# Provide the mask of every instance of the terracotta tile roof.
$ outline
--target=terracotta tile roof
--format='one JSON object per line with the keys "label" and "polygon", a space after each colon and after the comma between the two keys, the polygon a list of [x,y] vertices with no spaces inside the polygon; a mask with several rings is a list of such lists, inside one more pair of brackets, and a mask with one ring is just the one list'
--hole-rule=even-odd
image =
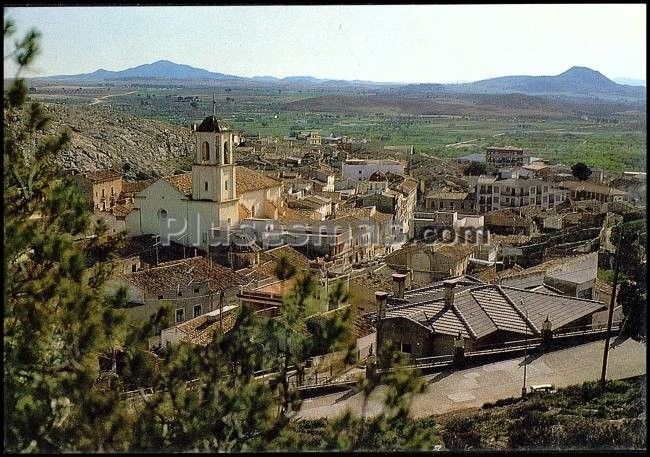
{"label": "terracotta tile roof", "polygon": [[279,222],[284,223],[292,221],[313,220],[321,220],[321,215],[315,211],[304,209],[284,207],[279,210],[278,219]]}
{"label": "terracotta tile roof", "polygon": [[127,215],[132,211],[134,207],[134,203],[132,202],[128,202],[122,204],[116,205],[111,208],[112,214],[117,218],[123,218]]}
{"label": "terracotta tile roof", "polygon": [[215,336],[221,333],[221,328],[223,325],[223,333],[230,331],[235,326],[237,315],[236,310],[231,310],[228,312],[224,311],[223,321],[220,322],[218,316],[212,317],[208,314],[204,314],[195,318],[184,322],[175,327],[181,332],[180,340],[201,346],[207,346]]}
{"label": "terracotta tile roof", "polygon": [[246,219],[251,217],[251,213],[244,205],[240,203],[238,208],[239,212],[239,218],[242,219]]}
{"label": "terracotta tile roof", "polygon": [[213,262],[211,263],[203,257],[198,256],[192,258],[167,262],[151,268],[132,273],[118,275],[120,277],[141,289],[153,294],[157,294],[163,291],[176,290],[178,286],[185,288],[191,283],[202,283],[209,282],[209,292],[221,291],[241,285],[246,282],[242,276],[230,269]]}
{"label": "terracotta tile roof", "polygon": [[607,195],[627,195],[627,192],[622,191],[611,187],[597,184],[586,181],[564,181],[559,183],[559,186],[564,187],[573,191],[579,192],[583,191],[590,192]]}
{"label": "terracotta tile roof", "polygon": [[409,194],[417,189],[418,185],[418,181],[415,180],[411,178],[405,178],[403,182],[394,188],[397,190],[405,194]]}
{"label": "terracotta tile roof", "polygon": [[501,271],[494,277],[497,280],[514,277],[525,276],[544,272],[546,276],[568,282],[578,283],[580,284],[593,279],[597,277],[598,258],[596,253],[590,253],[581,255],[570,256],[549,260],[538,265],[525,269],[519,267]]}
{"label": "terracotta tile roof", "polygon": [[491,225],[513,227],[528,227],[532,222],[528,218],[520,216],[519,214],[508,210],[502,211],[499,210],[486,213],[484,219],[486,225]]}
{"label": "terracotta tile roof", "polygon": [[[353,314],[352,325],[352,333],[356,339],[362,338],[375,332],[376,329],[368,320],[361,316],[362,310],[358,308]],[[320,313],[310,317],[311,319],[329,315],[336,313],[342,313],[348,309],[351,305],[342,306],[336,309]]]}
{"label": "terracotta tile roof", "polygon": [[286,257],[290,263],[299,269],[305,270],[309,269],[309,259],[290,245],[284,245],[279,247],[262,252],[260,257],[267,260],[279,261],[281,257]]}
{"label": "terracotta tile roof", "polygon": [[143,190],[147,187],[155,182],[152,178],[147,180],[133,181],[124,181],[122,185],[122,194],[133,194],[139,192]]}
{"label": "terracotta tile roof", "polygon": [[473,246],[469,244],[461,243],[457,243],[455,244],[436,244],[434,253],[435,252],[457,261],[461,260],[471,255],[473,251]]}
{"label": "terracotta tile roof", "polygon": [[236,189],[238,197],[244,193],[275,187],[281,186],[281,182],[267,176],[257,171],[241,166],[236,166]]}
{"label": "terracotta tile roof", "polygon": [[[280,182],[261,173],[242,166],[236,166],[236,186],[237,196],[241,196],[244,193],[280,186]],[[191,196],[192,192],[192,172],[182,174],[164,177],[166,181],[178,190],[184,195]]]}
{"label": "terracotta tile roof", "polygon": [[162,178],[184,195],[189,197],[192,193],[192,173],[186,173],[177,175],[169,176]]}
{"label": "terracotta tile roof", "polygon": [[88,180],[95,183],[105,181],[117,179],[121,178],[122,174],[116,171],[108,169],[103,170],[99,170],[86,173],[83,176]]}
{"label": "terracotta tile roof", "polygon": [[431,191],[426,196],[427,199],[433,199],[454,200],[464,200],[468,197],[469,193],[465,192],[439,192]]}

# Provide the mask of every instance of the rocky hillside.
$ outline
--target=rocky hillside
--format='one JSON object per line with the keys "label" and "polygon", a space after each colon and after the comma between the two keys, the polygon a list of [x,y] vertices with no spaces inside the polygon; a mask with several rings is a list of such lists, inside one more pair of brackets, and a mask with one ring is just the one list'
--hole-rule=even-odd
{"label": "rocky hillside", "polygon": [[112,167],[120,171],[126,162],[131,166],[128,175],[142,174],[152,178],[173,173],[178,168],[186,164],[193,149],[193,142],[189,128],[159,121],[144,119],[97,106],[70,107],[57,104],[44,105],[52,119],[49,134],[67,126],[73,131],[72,145],[60,156],[60,162],[65,169],[84,172]]}

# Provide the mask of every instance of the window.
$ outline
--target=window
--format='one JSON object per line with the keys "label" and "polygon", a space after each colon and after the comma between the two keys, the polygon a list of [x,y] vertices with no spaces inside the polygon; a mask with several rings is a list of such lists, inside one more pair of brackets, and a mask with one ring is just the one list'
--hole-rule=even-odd
{"label": "window", "polygon": [[105,196],[105,190],[103,187],[101,190],[102,198],[106,197]]}
{"label": "window", "polygon": [[406,353],[411,354],[412,350],[411,348],[411,344],[407,343],[402,343],[402,352]]}
{"label": "window", "polygon": [[132,272],[136,272],[137,270],[137,266],[138,265],[134,264],[132,266]]}
{"label": "window", "polygon": [[205,185],[205,191],[208,191],[208,183],[206,180]]}
{"label": "window", "polygon": [[209,161],[210,159],[209,143],[206,141],[204,141],[201,147],[202,161]]}
{"label": "window", "polygon": [[158,299],[161,300],[163,299],[163,295],[158,295]]}
{"label": "window", "polygon": [[115,187],[111,186],[111,196],[114,196],[114,188]]}
{"label": "window", "polygon": [[225,183],[225,189],[227,192],[228,188],[228,181],[226,178]]}
{"label": "window", "polygon": [[200,314],[201,316],[202,306],[202,305],[198,304],[200,305],[195,305],[193,308],[193,317],[198,317]]}
{"label": "window", "polygon": [[361,174],[362,174],[362,170],[359,170],[358,173]]}
{"label": "window", "polygon": [[195,289],[194,287],[194,292],[195,294],[200,292],[198,291],[200,290],[197,286]]}
{"label": "window", "polygon": [[224,152],[224,164],[229,164],[229,145],[228,141],[225,141],[224,144],[223,148]]}
{"label": "window", "polygon": [[161,209],[159,212],[159,218],[163,220],[167,218],[167,211],[165,209]]}
{"label": "window", "polygon": [[175,322],[178,323],[183,322],[184,320],[184,309],[182,308],[178,309],[177,308],[175,315]]}
{"label": "window", "polygon": [[177,294],[180,298],[182,296],[182,292],[179,290],[177,293]]}

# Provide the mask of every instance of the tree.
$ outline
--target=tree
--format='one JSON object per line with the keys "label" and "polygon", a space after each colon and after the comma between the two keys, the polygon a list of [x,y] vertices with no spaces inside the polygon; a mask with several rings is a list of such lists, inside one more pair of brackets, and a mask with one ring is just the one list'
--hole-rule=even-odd
{"label": "tree", "polygon": [[[122,439],[125,435],[115,425],[124,422],[126,413],[120,406],[117,389],[101,392],[93,387],[99,373],[98,354],[117,345],[123,335],[122,318],[114,305],[123,298],[122,291],[113,298],[102,293],[101,288],[110,271],[104,266],[86,267],[83,252],[73,240],[90,232],[98,235],[94,242],[100,244],[105,226],[93,225],[85,200],[69,177],[58,168],[54,159],[70,142],[69,130],[46,136],[49,120],[40,104],[28,100],[25,82],[21,75],[39,52],[39,32],[32,30],[15,43],[15,49],[4,58],[15,60],[18,70],[4,98],[4,253],[4,312],[3,316],[4,346],[3,352],[5,399],[5,449],[9,451],[58,452],[69,450],[100,450]],[[15,33],[13,21],[6,19],[4,25],[5,40]]]}
{"label": "tree", "polygon": [[592,170],[585,164],[581,162],[578,162],[571,167],[572,175],[582,181],[587,180],[592,173]]}
{"label": "tree", "polygon": [[463,175],[478,176],[482,175],[487,173],[487,167],[485,163],[477,162],[471,162],[463,169]]}

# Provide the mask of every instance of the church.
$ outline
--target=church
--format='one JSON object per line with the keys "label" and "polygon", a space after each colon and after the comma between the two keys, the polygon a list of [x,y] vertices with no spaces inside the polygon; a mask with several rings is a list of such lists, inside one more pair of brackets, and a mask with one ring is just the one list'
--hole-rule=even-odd
{"label": "church", "polygon": [[278,209],[281,205],[281,187],[282,183],[261,173],[242,166],[236,166],[234,158],[234,133],[223,126],[214,114],[205,118],[198,127],[192,127],[195,143],[192,172],[160,178],[134,196],[133,209],[126,217],[126,226],[129,237],[148,234],[161,236],[161,242],[171,241],[204,249],[222,240],[225,233],[239,224],[241,220],[251,217],[277,219]]}

